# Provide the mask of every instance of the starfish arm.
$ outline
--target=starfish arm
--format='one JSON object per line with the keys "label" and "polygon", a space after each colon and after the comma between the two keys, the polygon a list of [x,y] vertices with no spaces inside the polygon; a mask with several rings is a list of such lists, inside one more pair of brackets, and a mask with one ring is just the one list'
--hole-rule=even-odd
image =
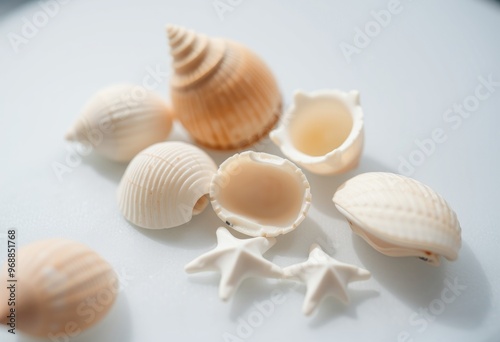
{"label": "starfish arm", "polygon": [[248,276],[244,273],[238,272],[233,269],[229,272],[223,272],[221,275],[221,279],[219,285],[219,297],[225,301],[229,299],[234,293],[240,285]]}
{"label": "starfish arm", "polygon": [[235,238],[228,230],[227,228],[223,227],[219,227],[216,232],[217,242],[217,248],[220,247],[233,246],[233,245],[235,241],[239,241],[240,239]]}
{"label": "starfish arm", "polygon": [[255,255],[248,251],[243,250],[233,259],[222,267],[221,268],[221,278],[219,292],[221,299],[226,300],[233,294],[244,280],[250,277],[282,278],[282,271],[280,267],[272,263],[260,256]]}
{"label": "starfish arm", "polygon": [[250,239],[244,240],[247,248],[259,254],[263,254],[267,251],[273,246],[275,245],[276,241],[276,239],[272,237],[268,238],[264,237],[257,237]]}
{"label": "starfish arm", "polygon": [[333,270],[329,270],[325,275],[325,283],[327,283],[327,287],[325,289],[325,296],[332,296],[338,299],[346,305],[349,303],[349,297],[347,291],[348,282],[346,279],[342,278]]}
{"label": "starfish arm", "polygon": [[251,257],[255,259],[254,265],[258,266],[251,270],[251,275],[267,278],[283,278],[283,272],[282,268],[266,259],[261,256],[260,258],[253,255]]}
{"label": "starfish arm", "polygon": [[303,313],[306,315],[310,315],[323,300],[327,297],[332,296],[341,300],[345,304],[347,304],[349,300],[346,290],[346,284],[336,277],[338,276],[328,268],[324,268],[316,271],[314,275],[309,278],[306,283],[307,289],[303,306]]}
{"label": "starfish arm", "polygon": [[371,273],[368,270],[360,268],[357,268],[357,272],[350,278],[350,281],[363,281],[368,279],[371,277]]}
{"label": "starfish arm", "polygon": [[307,316],[310,316],[316,309],[319,303],[313,302],[305,299],[303,303],[302,310],[303,314]]}
{"label": "starfish arm", "polygon": [[216,249],[210,251],[196,258],[187,264],[186,264],[184,268],[186,273],[196,273],[200,272],[218,270],[219,268],[217,264],[218,259],[222,258],[221,252]]}
{"label": "starfish arm", "polygon": [[330,267],[336,270],[337,274],[341,277],[347,282],[360,281],[369,279],[371,277],[371,273],[366,270],[353,265],[340,262],[336,260],[332,259],[330,263]]}
{"label": "starfish arm", "polygon": [[304,280],[304,271],[307,266],[307,262],[303,262],[305,263],[296,264],[286,267],[282,270],[283,272],[283,277],[286,279],[298,281],[303,282]]}
{"label": "starfish arm", "polygon": [[319,245],[313,244],[310,249],[309,257],[307,261],[300,264],[292,265],[283,269],[284,277],[288,279],[298,280],[306,283],[307,288],[303,306],[303,311],[305,315],[310,315],[325,298],[331,296],[336,298],[348,305],[349,299],[347,289],[349,282],[368,279],[371,275],[369,271],[363,269],[355,266],[337,261],[324,252]]}
{"label": "starfish arm", "polygon": [[243,280],[252,276],[259,277],[282,278],[283,272],[281,268],[263,257],[262,253],[266,251],[274,245],[276,240],[273,238],[260,237],[247,239],[239,239],[235,237],[225,227],[220,227],[217,231],[217,246],[212,250],[200,256],[189,263],[185,267],[185,272],[192,273],[218,269],[221,274],[221,279],[219,285],[219,295],[224,301],[231,297]]}

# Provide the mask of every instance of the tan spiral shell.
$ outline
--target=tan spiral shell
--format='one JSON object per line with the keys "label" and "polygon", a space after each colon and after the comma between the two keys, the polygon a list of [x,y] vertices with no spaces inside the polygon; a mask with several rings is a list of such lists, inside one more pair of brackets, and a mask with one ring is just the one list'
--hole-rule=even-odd
{"label": "tan spiral shell", "polygon": [[210,182],[217,169],[212,159],[204,152],[195,146],[181,142],[164,142],[153,145],[139,153],[129,164],[120,183],[118,191],[118,202],[120,210],[127,220],[142,228],[158,229],[175,227],[190,221],[193,216],[204,210],[209,201],[205,195],[209,192]]}
{"label": "tan spiral shell", "polygon": [[337,208],[348,220],[352,229],[378,251],[389,256],[416,256],[433,265],[439,265],[439,255],[443,256],[450,260],[456,260],[461,244],[461,228],[455,213],[441,196],[429,187],[413,179],[404,176],[382,172],[370,172],[362,174],[350,179],[340,186],[334,195],[333,200]]}
{"label": "tan spiral shell", "polygon": [[96,93],[87,103],[75,123],[66,134],[66,139],[70,141],[77,141],[90,144],[96,152],[112,160],[122,162],[131,160],[138,152],[155,143],[165,140],[168,136],[172,127],[172,120],[169,107],[161,97],[141,86],[129,84],[116,84],[103,89]]}
{"label": "tan spiral shell", "polygon": [[[0,312],[2,324],[8,324],[9,320],[10,308],[16,308],[16,328],[28,334],[39,337],[51,338],[67,331],[82,331],[92,326],[102,319],[108,312],[115,300],[119,285],[117,277],[110,264],[95,252],[83,244],[63,239],[49,239],[36,242],[19,249],[16,258],[16,267],[15,278],[17,282],[13,283],[8,281],[7,263],[3,266],[0,293]],[[13,298],[7,287],[11,284],[15,284],[15,307],[8,305],[8,298]]]}
{"label": "tan spiral shell", "polygon": [[276,80],[269,69],[259,57],[242,45],[226,39],[208,37],[180,27],[169,25],[167,31],[173,59],[174,72],[171,78],[171,96],[175,115],[198,144],[211,148],[227,150],[245,147],[259,140],[273,128],[281,113],[281,97]]}

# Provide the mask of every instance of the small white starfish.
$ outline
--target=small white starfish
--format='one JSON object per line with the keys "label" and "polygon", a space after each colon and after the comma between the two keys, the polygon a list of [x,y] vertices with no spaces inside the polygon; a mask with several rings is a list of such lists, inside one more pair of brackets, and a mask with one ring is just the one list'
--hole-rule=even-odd
{"label": "small white starfish", "polygon": [[369,279],[371,275],[369,271],[347,264],[337,261],[324,252],[319,245],[313,244],[310,249],[309,260],[299,264],[292,265],[283,269],[284,277],[288,279],[298,280],[306,284],[307,289],[303,307],[303,313],[307,315],[311,314],[326,297],[331,296],[338,298],[344,303],[347,304],[349,300],[346,289],[349,282]]}
{"label": "small white starfish", "polygon": [[218,242],[216,248],[200,256],[189,263],[185,267],[185,272],[190,273],[218,270],[221,274],[221,279],[219,287],[219,295],[221,299],[227,300],[235,291],[245,278],[258,276],[272,278],[281,278],[284,274],[280,267],[265,259],[262,254],[272,247],[277,241],[273,238],[258,237],[246,239],[239,239],[235,237],[224,227],[219,227],[216,233]]}

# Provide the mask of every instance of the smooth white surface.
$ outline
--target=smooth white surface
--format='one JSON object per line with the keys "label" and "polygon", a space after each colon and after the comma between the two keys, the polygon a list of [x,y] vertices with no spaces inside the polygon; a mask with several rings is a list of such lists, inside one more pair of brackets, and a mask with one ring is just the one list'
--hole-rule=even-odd
{"label": "smooth white surface", "polygon": [[[369,12],[386,8],[388,1],[243,1],[221,21],[212,5],[212,1],[121,0],[97,1],[71,0],[16,54],[7,39],[8,32],[20,34],[24,21],[41,10],[37,1],[0,15],[0,231],[16,227],[21,245],[44,238],[59,236],[84,242],[102,254],[122,276],[123,288],[116,306],[102,323],[72,341],[224,341],[231,334],[237,336],[239,326],[250,318],[257,325],[240,338],[245,341],[367,340],[374,341],[397,341],[401,332],[407,332],[416,341],[498,341],[500,337],[500,268],[498,258],[500,212],[498,206],[500,163],[498,157],[500,117],[500,87],[479,105],[477,109],[455,129],[442,116],[447,109],[473,95],[480,75],[500,80],[500,45],[497,38],[500,27],[500,3],[492,1],[402,1],[403,10],[348,64],[339,47],[340,42],[352,43],[356,27],[364,27],[372,18]],[[92,154],[59,181],[52,169],[53,162],[65,163],[68,152],[63,136],[88,98],[97,90],[116,81],[142,83],[150,68],[166,71],[170,60],[163,27],[169,21],[209,34],[229,37],[249,45],[268,62],[277,77],[287,104],[298,87],[307,91],[326,88],[359,89],[365,117],[366,146],[359,169],[345,175],[328,178],[307,173],[314,201],[307,219],[293,232],[282,237],[265,256],[282,267],[306,260],[310,243],[317,242],[336,259],[368,269],[373,274],[369,281],[352,284],[351,303],[347,308],[336,300],[327,300],[313,317],[305,318],[300,311],[306,288],[257,280],[247,280],[228,304],[218,300],[216,275],[186,275],[182,269],[186,263],[215,246],[215,230],[222,224],[210,208],[185,226],[163,231],[151,231],[133,227],[121,217],[116,204],[116,188],[126,165],[109,162]],[[353,234],[330,200],[339,183],[363,171],[398,171],[399,156],[407,158],[416,147],[414,140],[429,138],[435,128],[442,128],[447,137],[411,176],[427,184],[444,196],[458,214],[463,230],[463,246],[457,261],[434,268],[418,260],[389,258],[378,253]],[[280,290],[286,299],[260,322],[255,303],[269,300],[274,289]],[[454,279],[467,287],[456,299],[441,307],[439,300],[447,282]],[[443,311],[431,321],[416,315],[430,305]],[[155,90],[167,96],[167,77],[163,75]],[[259,145],[257,149],[281,155],[271,142]],[[209,152],[218,164],[232,154]],[[1,330],[0,341],[12,341],[17,339]],[[186,139],[179,126],[170,139]],[[0,250],[0,260],[5,260],[5,253]],[[30,339],[18,334],[22,342]]]}

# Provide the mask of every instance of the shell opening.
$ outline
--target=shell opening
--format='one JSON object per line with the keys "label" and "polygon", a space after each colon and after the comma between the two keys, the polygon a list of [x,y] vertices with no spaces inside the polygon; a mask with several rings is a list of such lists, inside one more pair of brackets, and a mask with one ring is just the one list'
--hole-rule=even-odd
{"label": "shell opening", "polygon": [[292,143],[298,150],[308,155],[315,156],[321,156],[326,154],[341,146],[348,137],[353,127],[353,119],[347,107],[338,100],[329,98],[324,98],[313,101],[309,101],[301,105],[296,114],[290,123],[289,132]]}
{"label": "shell opening", "polygon": [[192,215],[197,215],[204,211],[204,210],[207,206],[209,202],[208,196],[204,195],[198,199],[193,208]]}
{"label": "shell opening", "polygon": [[382,253],[389,256],[395,256],[399,257],[406,256],[415,256],[419,259],[428,263],[434,266],[439,266],[440,262],[439,257],[437,254],[419,249],[415,249],[403,246],[400,246],[381,239],[361,228],[349,220],[348,221],[353,231],[360,236],[373,247],[373,248]]}
{"label": "shell opening", "polygon": [[301,210],[304,193],[304,187],[292,170],[285,169],[275,164],[263,164],[246,160],[241,162],[238,172],[228,176],[227,182],[219,190],[219,205],[234,214],[240,215],[249,220],[262,225],[272,225],[282,227],[286,227],[293,224]]}

